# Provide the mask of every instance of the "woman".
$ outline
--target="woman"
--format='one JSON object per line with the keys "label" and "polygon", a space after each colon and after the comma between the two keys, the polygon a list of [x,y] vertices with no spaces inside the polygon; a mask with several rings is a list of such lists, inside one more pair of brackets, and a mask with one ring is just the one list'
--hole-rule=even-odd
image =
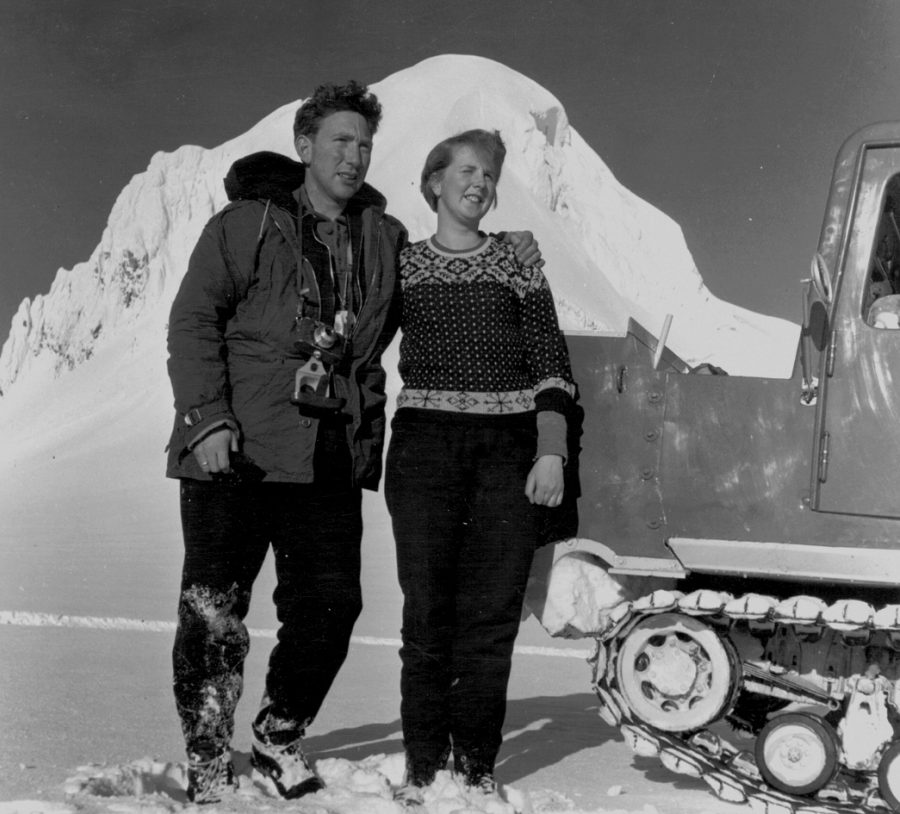
{"label": "woman", "polygon": [[401,694],[401,711],[406,757],[406,779],[399,798],[420,803],[423,790],[446,765],[452,748],[455,772],[469,786],[489,794],[497,788],[493,775],[505,713],[507,684],[526,582],[538,537],[538,506],[559,507],[563,496],[563,465],[566,453],[566,415],[572,405],[575,388],[549,288],[539,269],[525,269],[501,242],[479,231],[480,221],[494,203],[506,148],[498,134],[474,129],[440,142],[428,155],[421,177],[421,191],[437,217],[436,235],[405,250],[401,258],[403,309],[399,372],[403,380],[387,460],[386,495],[396,541],[399,579],[404,595]]}

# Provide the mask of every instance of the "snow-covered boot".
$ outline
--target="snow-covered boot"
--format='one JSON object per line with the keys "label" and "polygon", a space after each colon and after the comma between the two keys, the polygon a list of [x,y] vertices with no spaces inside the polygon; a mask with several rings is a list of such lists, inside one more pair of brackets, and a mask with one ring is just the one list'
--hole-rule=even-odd
{"label": "snow-covered boot", "polygon": [[450,758],[450,746],[434,757],[433,750],[422,750],[416,749],[412,755],[407,749],[406,756],[406,770],[403,774],[403,782],[394,793],[394,799],[401,805],[411,808],[422,805],[425,801],[424,790],[434,782],[435,775],[442,769],[447,769],[447,762]]}
{"label": "snow-covered boot", "polygon": [[484,772],[476,776],[465,778],[466,786],[471,789],[485,795],[491,795],[497,792],[498,786],[492,772]]}
{"label": "snow-covered boot", "polygon": [[460,776],[467,788],[485,795],[495,794],[497,790],[497,783],[494,777],[492,762],[480,759],[476,756],[464,754],[454,754],[454,765],[455,773]]}
{"label": "snow-covered boot", "polygon": [[424,787],[417,785],[406,780],[394,791],[394,800],[402,806],[411,808],[418,807],[424,804]]}
{"label": "snow-covered boot", "polygon": [[294,799],[317,791],[324,788],[324,783],[311,767],[303,751],[302,738],[294,733],[289,740],[286,733],[274,733],[264,736],[260,735],[254,726],[251,760],[253,765],[259,772],[272,780],[279,794],[286,799]]}
{"label": "snow-covered boot", "polygon": [[286,799],[294,799],[324,789],[324,783],[311,767],[303,750],[302,739],[306,724],[298,724],[295,720],[275,714],[267,696],[264,696],[262,707],[252,726],[252,741],[251,762],[260,773],[272,780],[279,794]]}
{"label": "snow-covered boot", "polygon": [[187,779],[187,796],[190,801],[199,804],[219,802],[225,795],[235,792],[236,785],[230,752],[226,751],[211,757],[204,756],[191,752],[188,756]]}
{"label": "snow-covered boot", "polygon": [[421,806],[424,802],[424,789],[434,782],[437,771],[445,768],[449,757],[449,749],[445,749],[436,760],[425,759],[420,756],[413,757],[407,752],[406,759],[406,768],[403,783],[394,791],[394,800],[406,807],[414,807]]}

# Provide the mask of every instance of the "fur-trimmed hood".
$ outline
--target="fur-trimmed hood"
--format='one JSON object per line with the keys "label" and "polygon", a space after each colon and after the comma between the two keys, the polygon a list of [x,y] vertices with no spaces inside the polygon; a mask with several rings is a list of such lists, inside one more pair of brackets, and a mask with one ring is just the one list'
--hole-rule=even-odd
{"label": "fur-trimmed hood", "polygon": [[[305,165],[282,154],[269,151],[262,151],[243,157],[232,164],[224,180],[225,191],[230,201],[247,200],[269,200],[274,204],[285,209],[295,210],[298,200],[295,193],[303,183],[305,176]],[[384,211],[387,199],[373,187],[365,183],[352,199],[355,204],[374,207]]]}

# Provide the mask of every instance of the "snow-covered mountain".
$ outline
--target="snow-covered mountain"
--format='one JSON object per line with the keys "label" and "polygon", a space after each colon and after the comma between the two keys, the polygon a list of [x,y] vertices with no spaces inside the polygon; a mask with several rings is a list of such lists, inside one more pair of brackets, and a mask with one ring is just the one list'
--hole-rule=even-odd
{"label": "snow-covered mountain", "polygon": [[[757,314],[714,298],[704,284],[676,223],[618,183],[610,170],[570,125],[562,104],[538,84],[500,64],[482,58],[450,55],[430,59],[372,85],[384,105],[385,117],[377,138],[369,181],[388,197],[391,212],[403,220],[415,240],[432,232],[435,218],[417,192],[417,177],[427,151],[444,136],[474,126],[500,129],[509,150],[499,191],[499,206],[484,224],[489,229],[528,228],[540,241],[563,327],[622,331],[631,316],[657,334],[668,312],[674,315],[668,345],[689,362],[711,361],[733,374],[789,376],[796,346],[797,327],[785,321]],[[292,116],[299,102],[292,102],[272,113],[248,132],[211,150],[190,146],[153,156],[146,171],[133,177],[117,199],[98,245],[89,260],[59,272],[49,292],[22,301],[0,355],[0,411],[14,409],[20,427],[26,425],[36,403],[52,390],[54,399],[64,399],[71,370],[81,368],[97,382],[106,382],[122,410],[126,396],[137,402],[169,391],[164,372],[166,314],[202,225],[226,201],[222,180],[233,159],[263,148],[292,155]]]}

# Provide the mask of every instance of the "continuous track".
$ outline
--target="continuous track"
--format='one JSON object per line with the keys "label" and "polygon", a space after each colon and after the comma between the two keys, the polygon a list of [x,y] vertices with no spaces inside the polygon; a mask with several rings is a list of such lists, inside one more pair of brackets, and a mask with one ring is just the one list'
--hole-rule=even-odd
{"label": "continuous track", "polygon": [[[706,590],[685,594],[661,590],[612,609],[609,628],[600,638],[592,662],[601,718],[620,729],[626,741],[639,756],[657,757],[668,770],[702,779],[721,800],[749,804],[754,811],[772,814],[880,814],[900,809],[892,808],[879,791],[877,771],[847,767],[842,749],[833,779],[809,797],[780,792],[765,782],[754,756],[753,744],[763,719],[749,723],[730,717],[740,693],[758,693],[761,705],[769,698],[777,705],[797,701],[822,704],[836,719],[845,713],[852,690],[867,678],[886,701],[895,719],[896,674],[887,678],[869,664],[875,651],[895,674],[895,661],[900,660],[900,606],[890,605],[879,610],[859,600],[843,600],[829,605],[813,597],[797,596],[782,600],[758,594],[737,596]],[[664,614],[657,626],[666,627],[667,620],[698,620],[724,644],[708,648],[713,655],[701,669],[714,674],[725,660],[731,665],[731,674],[710,679],[689,703],[710,703],[722,710],[702,726],[678,731],[681,709],[653,697],[656,692],[636,689],[626,663],[636,658],[647,660],[640,649],[652,634],[655,616]],[[679,686],[676,667],[687,658],[676,646],[654,680],[674,695],[683,691],[690,697],[691,687]],[[799,672],[774,661],[793,648],[800,654],[791,657]],[[841,675],[821,662],[835,660],[853,666]],[[747,659],[747,642],[754,642],[759,661]],[[801,643],[821,641],[828,640],[827,658],[822,656],[824,644],[807,646]],[[734,727],[714,726],[725,717]],[[693,714],[685,705],[688,725]],[[809,659],[820,662],[810,670]]]}

